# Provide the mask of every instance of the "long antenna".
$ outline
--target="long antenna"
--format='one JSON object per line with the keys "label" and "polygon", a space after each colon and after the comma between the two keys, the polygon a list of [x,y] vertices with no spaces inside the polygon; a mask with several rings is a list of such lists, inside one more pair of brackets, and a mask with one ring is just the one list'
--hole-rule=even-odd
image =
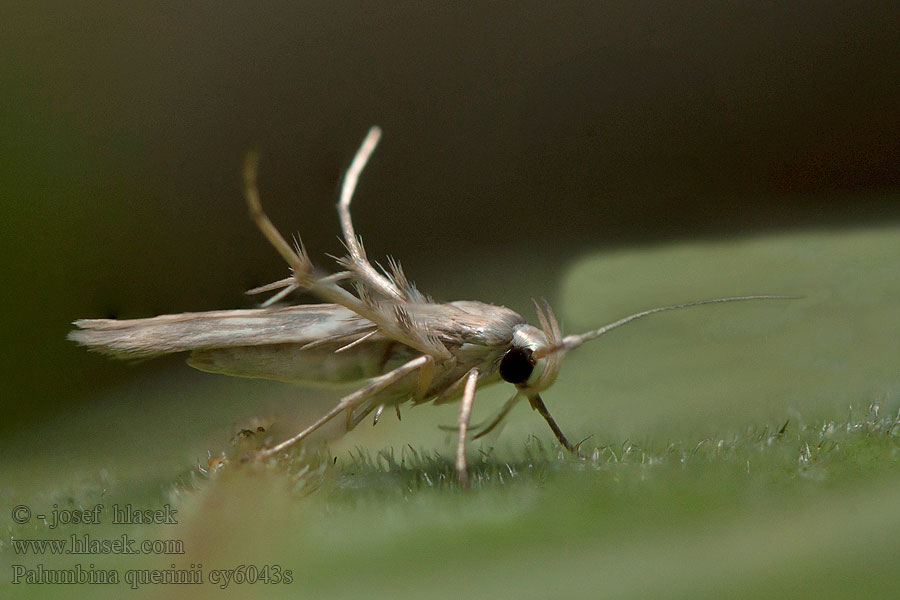
{"label": "long antenna", "polygon": [[[799,296],[766,295],[730,297],[703,300],[654,308],[639,312],[625,317],[592,331],[580,334],[566,336],[558,345],[551,347],[546,351],[541,353],[542,356],[557,352],[570,350],[598,337],[614,329],[637,319],[656,313],[701,305],[739,301],[756,300],[799,299]],[[535,358],[541,358],[535,352]]]}

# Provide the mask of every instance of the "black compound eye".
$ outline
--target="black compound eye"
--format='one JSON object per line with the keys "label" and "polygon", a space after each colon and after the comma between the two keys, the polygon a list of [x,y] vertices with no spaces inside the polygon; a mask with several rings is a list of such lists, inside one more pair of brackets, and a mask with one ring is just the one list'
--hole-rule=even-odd
{"label": "black compound eye", "polygon": [[506,352],[501,361],[499,368],[500,375],[503,380],[510,383],[517,384],[526,382],[531,375],[535,367],[536,362],[532,357],[532,351],[528,348],[523,349],[514,347]]}

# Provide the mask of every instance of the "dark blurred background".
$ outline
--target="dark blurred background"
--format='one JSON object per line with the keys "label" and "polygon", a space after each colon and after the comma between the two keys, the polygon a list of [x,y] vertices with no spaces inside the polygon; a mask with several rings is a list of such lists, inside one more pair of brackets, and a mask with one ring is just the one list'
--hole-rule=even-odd
{"label": "dark blurred background", "polygon": [[[394,254],[423,289],[444,300],[469,296],[497,303],[511,302],[504,294],[483,296],[490,283],[552,298],[555,279],[573,256],[599,248],[780,229],[898,222],[900,178],[900,5],[893,2],[484,3],[291,1],[258,3],[23,3],[3,8],[0,69],[0,198],[4,272],[2,429],[12,430],[90,402],[91,395],[134,374],[64,341],[73,318],[138,317],[170,312],[254,306],[242,290],[285,276],[285,266],[248,220],[240,192],[240,163],[248,147],[262,148],[261,185],[265,207],[284,233],[298,231],[319,265],[332,268],[324,253],[341,254],[333,205],[340,177],[370,124],[382,125],[385,137],[361,181],[354,207],[355,221],[372,258]],[[136,369],[166,369],[179,359],[138,365]],[[543,273],[539,281],[516,282],[525,271]]]}

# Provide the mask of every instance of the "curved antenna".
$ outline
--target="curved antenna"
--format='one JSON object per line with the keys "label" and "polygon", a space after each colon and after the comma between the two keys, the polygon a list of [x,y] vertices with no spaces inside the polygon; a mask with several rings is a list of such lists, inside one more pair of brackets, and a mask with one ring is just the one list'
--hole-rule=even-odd
{"label": "curved antenna", "polygon": [[575,335],[566,336],[561,343],[550,347],[544,352],[534,354],[535,358],[539,358],[557,352],[570,350],[598,337],[614,329],[637,319],[656,313],[701,305],[740,301],[759,300],[796,299],[802,298],[798,296],[767,295],[756,295],[710,299],[654,308],[633,314],[608,324],[595,330]]}

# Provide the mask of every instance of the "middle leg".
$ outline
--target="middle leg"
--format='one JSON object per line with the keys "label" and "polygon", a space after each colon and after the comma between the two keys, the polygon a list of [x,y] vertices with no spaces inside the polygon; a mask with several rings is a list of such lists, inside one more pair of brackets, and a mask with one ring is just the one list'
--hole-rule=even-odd
{"label": "middle leg", "polygon": [[458,436],[455,460],[455,468],[458,480],[463,488],[466,489],[470,488],[466,461],[465,450],[466,436],[471,416],[479,371],[473,367],[468,373],[465,379],[465,384],[458,419]]}

